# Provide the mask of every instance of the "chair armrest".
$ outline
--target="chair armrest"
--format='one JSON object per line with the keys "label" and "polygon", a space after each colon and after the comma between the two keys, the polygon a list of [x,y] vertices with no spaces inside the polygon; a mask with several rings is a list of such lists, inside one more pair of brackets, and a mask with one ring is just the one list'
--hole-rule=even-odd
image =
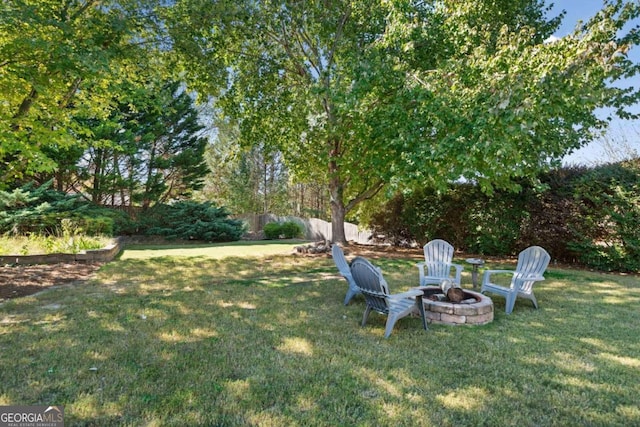
{"label": "chair armrest", "polygon": [[508,274],[506,273],[514,274],[517,272],[513,270],[485,270],[484,273],[485,276],[493,274],[502,274],[500,273]]}
{"label": "chair armrest", "polygon": [[516,278],[519,280],[526,281],[542,281],[546,279],[542,276],[530,276],[528,277],[520,277]]}
{"label": "chair armrest", "polygon": [[397,300],[409,298],[419,296],[424,294],[423,290],[417,289],[412,289],[410,290],[402,293],[390,295],[389,299]]}
{"label": "chair armrest", "polygon": [[463,265],[455,263],[451,263],[451,267],[452,266],[456,268],[456,270],[462,271],[464,267]]}
{"label": "chair armrest", "polygon": [[483,286],[489,283],[490,283],[490,276],[494,274],[508,274],[515,275],[517,271],[511,270],[485,270],[483,275],[482,284]]}
{"label": "chair armrest", "polygon": [[461,284],[461,274],[464,267],[461,264],[451,263],[451,267],[452,266],[456,269],[455,278],[456,283],[459,285]]}

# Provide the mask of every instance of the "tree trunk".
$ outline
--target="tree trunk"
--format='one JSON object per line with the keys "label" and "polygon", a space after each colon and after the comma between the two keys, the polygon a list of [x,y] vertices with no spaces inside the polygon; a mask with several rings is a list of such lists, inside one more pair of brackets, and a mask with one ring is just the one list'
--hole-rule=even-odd
{"label": "tree trunk", "polygon": [[103,202],[102,197],[103,168],[103,160],[104,153],[102,149],[95,149],[95,158],[94,162],[95,166],[95,170],[93,178],[93,185],[91,191],[92,198],[92,202],[96,204]]}
{"label": "tree trunk", "polygon": [[344,205],[341,200],[338,201],[334,200],[332,195],[331,206],[331,213],[332,235],[332,243],[339,243],[342,245],[348,244],[345,233],[344,223],[346,214]]}
{"label": "tree trunk", "polygon": [[342,181],[340,180],[338,166],[336,160],[330,160],[329,165],[330,178],[329,183],[331,213],[332,233],[332,243],[339,243],[343,245],[348,244],[345,233],[344,224],[346,213],[345,205],[343,199],[344,187]]}

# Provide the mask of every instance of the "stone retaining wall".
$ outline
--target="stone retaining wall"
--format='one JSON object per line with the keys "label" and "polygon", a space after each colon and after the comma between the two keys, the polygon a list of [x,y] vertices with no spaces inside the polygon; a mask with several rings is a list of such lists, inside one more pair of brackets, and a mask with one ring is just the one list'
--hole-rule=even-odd
{"label": "stone retaining wall", "polygon": [[47,264],[70,263],[78,262],[82,263],[109,262],[115,258],[121,251],[123,245],[120,238],[116,238],[110,245],[102,249],[94,250],[88,250],[75,254],[63,254],[65,253],[42,255],[22,255],[0,256],[0,265],[11,264],[29,265],[36,264]]}

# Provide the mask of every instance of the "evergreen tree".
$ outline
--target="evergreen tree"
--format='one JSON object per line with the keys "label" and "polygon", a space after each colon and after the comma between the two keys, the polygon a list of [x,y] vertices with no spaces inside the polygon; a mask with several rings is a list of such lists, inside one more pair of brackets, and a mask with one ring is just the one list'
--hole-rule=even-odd
{"label": "evergreen tree", "polygon": [[108,119],[95,123],[94,138],[87,143],[90,147],[81,163],[86,191],[96,203],[117,205],[150,207],[157,203],[189,198],[193,191],[202,187],[202,178],[209,171],[203,157],[208,138],[201,131],[205,128],[199,123],[198,114],[191,97],[175,81],[160,85],[152,83],[145,86],[128,88],[118,102],[118,107]]}

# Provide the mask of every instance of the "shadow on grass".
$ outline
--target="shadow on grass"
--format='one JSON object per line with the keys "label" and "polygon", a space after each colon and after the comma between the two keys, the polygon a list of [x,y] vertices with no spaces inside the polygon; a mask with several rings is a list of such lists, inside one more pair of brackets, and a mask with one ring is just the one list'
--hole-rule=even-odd
{"label": "shadow on grass", "polygon": [[280,240],[236,241],[231,242],[209,243],[204,243],[200,241],[185,242],[181,241],[171,242],[170,241],[159,244],[142,244],[134,243],[126,245],[125,250],[137,250],[160,251],[170,249],[178,249],[211,248],[244,247],[250,248],[252,247],[273,246],[281,246],[300,245],[308,242],[309,241],[298,239],[282,239]]}
{"label": "shadow on grass", "polygon": [[[640,421],[635,404],[639,390],[638,321],[630,316],[640,296],[638,285],[607,276],[574,275],[566,279],[549,279],[536,289],[541,309],[519,302],[509,317],[497,298],[495,322],[480,327],[451,327],[434,324],[425,332],[418,318],[401,318],[389,339],[383,339],[385,317],[373,313],[366,327],[359,326],[364,308],[363,298],[357,296],[348,307],[342,304],[347,287],[329,258],[275,256],[267,258],[160,258],[116,261],[103,267],[95,280],[81,287],[59,289],[0,306],[0,404],[63,404],[69,425],[634,425]],[[394,292],[415,285],[417,271],[412,260],[378,260]],[[604,296],[620,301],[603,303]]]}

